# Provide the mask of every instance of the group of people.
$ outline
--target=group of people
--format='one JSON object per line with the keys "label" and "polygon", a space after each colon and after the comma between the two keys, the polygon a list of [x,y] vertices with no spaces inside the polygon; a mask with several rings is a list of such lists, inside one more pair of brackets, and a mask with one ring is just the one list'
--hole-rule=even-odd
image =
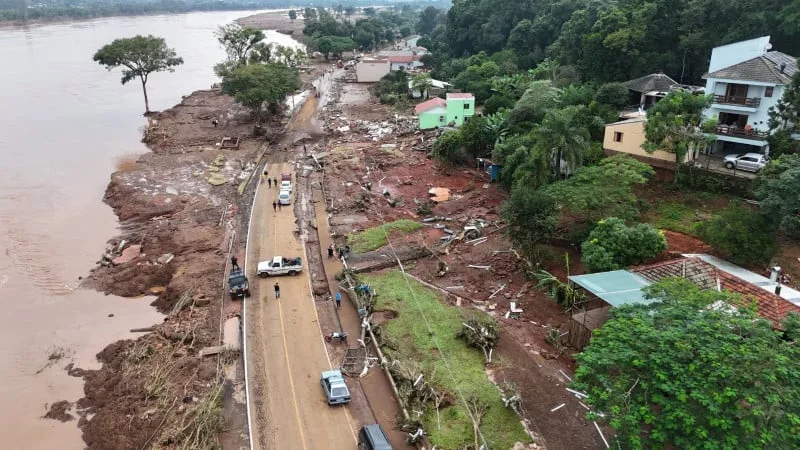
{"label": "group of people", "polygon": [[332,242],[328,249],[328,257],[331,258],[336,254],[338,259],[344,260],[349,258],[351,250],[349,245],[347,245],[343,248],[336,248]]}

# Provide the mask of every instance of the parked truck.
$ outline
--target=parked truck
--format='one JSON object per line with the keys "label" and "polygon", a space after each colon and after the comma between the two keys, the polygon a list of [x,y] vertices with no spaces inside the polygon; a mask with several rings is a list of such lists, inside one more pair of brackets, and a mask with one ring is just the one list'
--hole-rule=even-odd
{"label": "parked truck", "polygon": [[235,299],[241,297],[250,296],[250,293],[248,280],[241,268],[237,267],[234,267],[229,274],[229,293],[232,299]]}
{"label": "parked truck", "polygon": [[300,257],[292,258],[287,258],[280,256],[275,256],[271,260],[259,262],[257,268],[257,276],[264,278],[269,276],[292,275],[296,275],[302,272],[302,260]]}

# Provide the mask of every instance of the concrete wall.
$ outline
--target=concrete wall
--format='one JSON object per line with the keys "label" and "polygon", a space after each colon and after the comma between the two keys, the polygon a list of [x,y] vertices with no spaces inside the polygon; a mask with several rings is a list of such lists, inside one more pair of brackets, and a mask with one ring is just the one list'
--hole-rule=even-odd
{"label": "concrete wall", "polygon": [[[606,153],[624,153],[651,164],[658,167],[673,166],[675,159],[675,154],[661,150],[657,150],[652,153],[648,153],[642,146],[646,140],[644,128],[645,121],[638,121],[634,122],[608,124],[605,129],[603,147]],[[615,132],[622,132],[622,139],[619,143],[614,141]]]}
{"label": "concrete wall", "polygon": [[[455,122],[456,126],[461,126],[463,123],[465,118],[473,116],[475,113],[475,100],[473,96],[472,98],[451,98],[447,99],[447,116],[448,122]],[[466,104],[469,108],[464,108]]]}
{"label": "concrete wall", "polygon": [[446,109],[440,106],[419,114],[419,129],[433,129],[437,127],[442,127],[446,126],[448,122],[447,120]]}
{"label": "concrete wall", "polygon": [[376,82],[386,75],[390,73],[390,65],[388,61],[372,62],[374,61],[363,61],[356,64],[356,76],[358,82]]}

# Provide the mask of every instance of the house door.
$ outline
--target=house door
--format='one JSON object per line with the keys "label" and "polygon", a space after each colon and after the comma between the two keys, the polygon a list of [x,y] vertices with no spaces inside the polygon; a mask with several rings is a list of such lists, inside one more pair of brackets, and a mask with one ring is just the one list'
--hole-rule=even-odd
{"label": "house door", "polygon": [[728,83],[726,90],[726,96],[730,98],[734,98],[735,99],[744,101],[747,97],[748,91],[748,85]]}

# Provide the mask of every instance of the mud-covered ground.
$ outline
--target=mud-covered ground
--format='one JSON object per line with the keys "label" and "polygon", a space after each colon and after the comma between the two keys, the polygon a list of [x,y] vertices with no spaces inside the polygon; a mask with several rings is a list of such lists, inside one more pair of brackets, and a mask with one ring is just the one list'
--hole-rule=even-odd
{"label": "mud-covered ground", "polygon": [[[278,119],[268,125],[266,137],[253,137],[249,114],[217,90],[197,91],[170,110],[153,114],[144,140],[152,151],[113,175],[104,199],[119,217],[122,233],[108,243],[104,259],[84,282],[85,286],[122,296],[157,295],[154,305],[167,316],[162,324],[154,324],[154,333],[132,334],[131,339],[114,343],[98,354],[102,369],[84,372],[86,396],[77,404],[83,413],[80,423],[87,446],[93,449],[137,449],[149,445],[168,447],[178,442],[193,442],[193,447],[202,448],[221,427],[218,423],[198,419],[199,412],[216,411],[221,419],[218,387],[225,372],[235,370],[237,356],[229,353],[205,357],[197,356],[201,349],[221,343],[220,322],[240,314],[240,303],[224,297],[223,283],[230,255],[237,255],[243,248],[250,196],[240,194],[263,151],[269,148],[268,139],[279,136],[282,125]],[[230,149],[219,146],[224,137],[240,137],[238,148]]]}

